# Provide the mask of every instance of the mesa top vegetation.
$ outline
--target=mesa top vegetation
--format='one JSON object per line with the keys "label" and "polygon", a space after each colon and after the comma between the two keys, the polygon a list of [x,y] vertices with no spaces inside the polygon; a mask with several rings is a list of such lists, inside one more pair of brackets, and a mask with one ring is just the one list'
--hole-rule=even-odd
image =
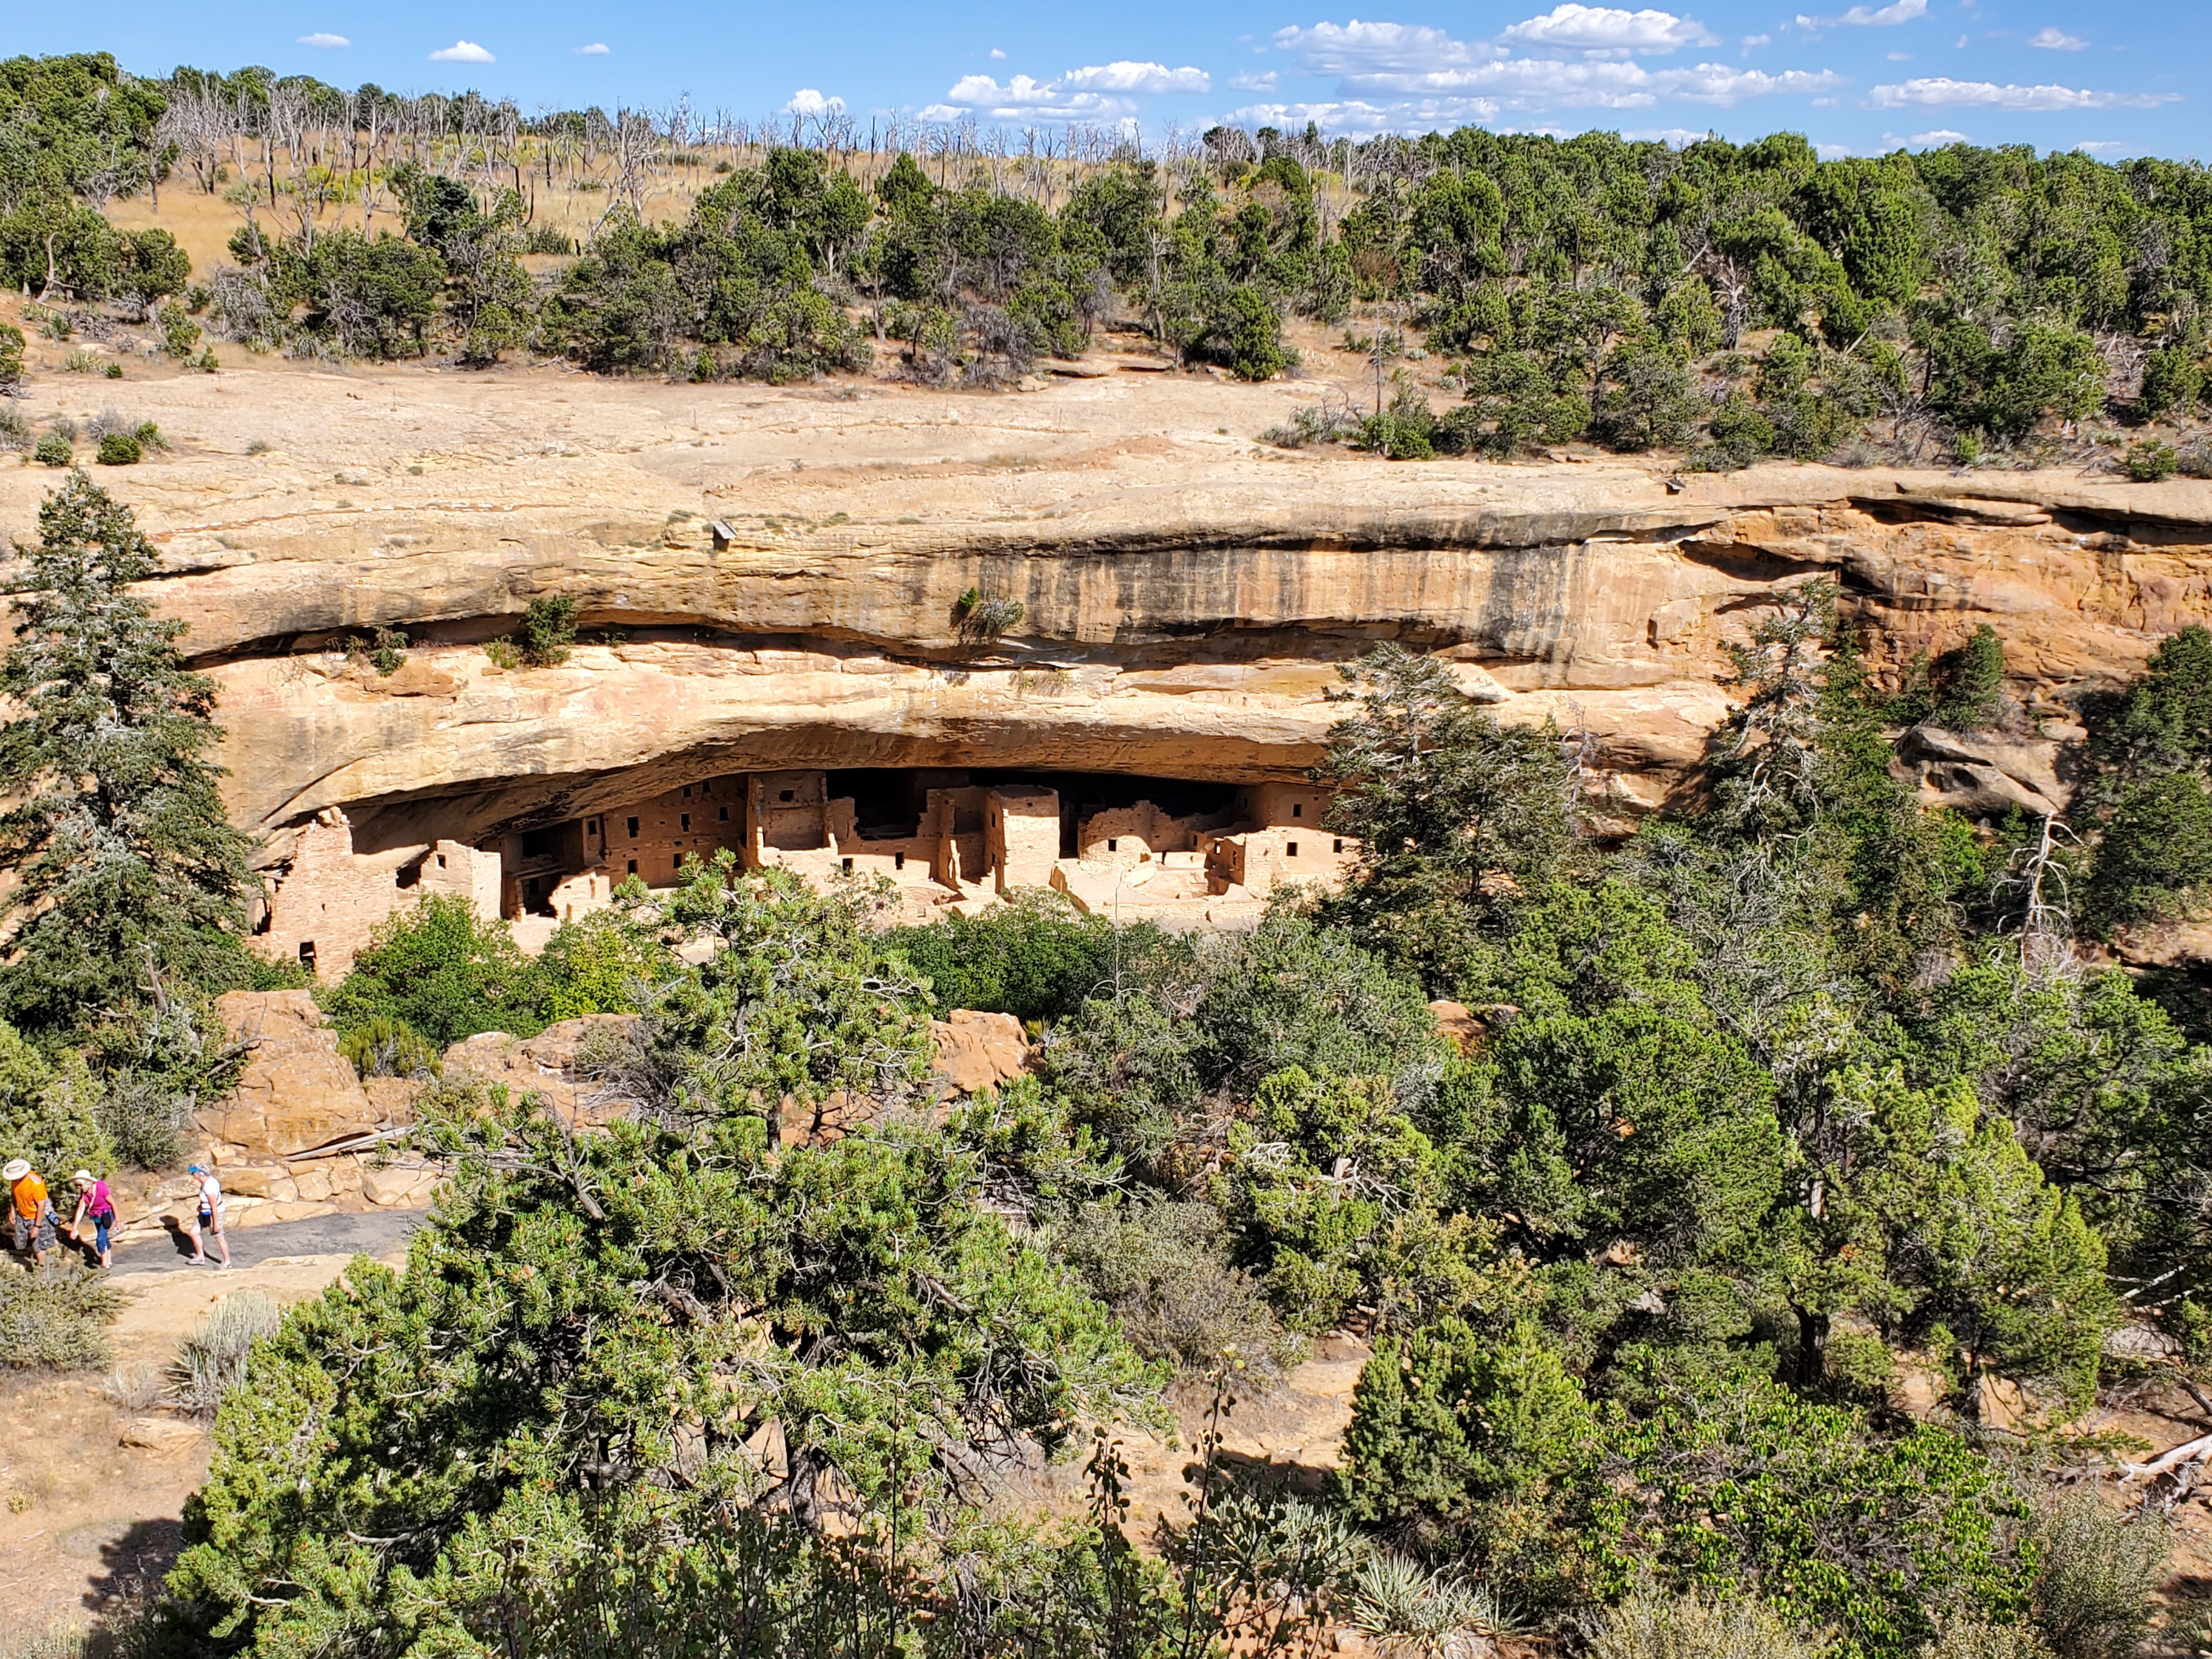
{"label": "mesa top vegetation", "polygon": [[[1163,350],[1263,379],[1292,364],[1285,318],[1342,324],[1374,363],[1372,408],[1320,413],[1286,440],[1354,436],[1393,456],[1515,449],[1589,435],[1620,448],[1686,447],[1705,465],[1734,465],[1765,453],[1828,459],[1854,443],[1948,447],[1964,459],[2106,410],[2136,422],[2190,414],[2203,395],[2212,188],[2197,164],[1968,147],[1822,162],[1801,136],[1686,145],[1460,131],[1364,141],[1224,127],[1158,150],[1098,134],[860,133],[848,120],[749,125],[592,110],[531,118],[474,94],[414,99],[247,70],[137,80],[99,54],[0,64],[0,278],[53,299],[161,306],[165,339],[185,356],[203,328],[262,349],[384,359],[446,352],[475,364],[523,351],[562,355],[596,370],[783,380],[860,368],[895,349],[899,374],[933,383],[994,384],[1087,346],[1103,326],[1143,331]],[[166,230],[114,230],[103,210],[164,185],[225,196],[239,217],[228,259],[194,272]],[[1441,388],[1465,400],[1439,418],[1403,361],[1441,362]],[[2169,472],[2179,458],[2152,445],[2130,465]]]}

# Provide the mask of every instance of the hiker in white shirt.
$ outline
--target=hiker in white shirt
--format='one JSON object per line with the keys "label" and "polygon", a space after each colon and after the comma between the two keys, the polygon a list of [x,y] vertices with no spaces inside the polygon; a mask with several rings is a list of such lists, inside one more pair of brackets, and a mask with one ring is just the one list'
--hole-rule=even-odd
{"label": "hiker in white shirt", "polygon": [[204,1265],[208,1260],[202,1238],[203,1227],[211,1231],[222,1269],[231,1266],[224,1226],[224,1199],[216,1175],[204,1166],[194,1164],[187,1171],[198,1178],[198,1207],[190,1231],[195,1252],[192,1261],[197,1265]]}

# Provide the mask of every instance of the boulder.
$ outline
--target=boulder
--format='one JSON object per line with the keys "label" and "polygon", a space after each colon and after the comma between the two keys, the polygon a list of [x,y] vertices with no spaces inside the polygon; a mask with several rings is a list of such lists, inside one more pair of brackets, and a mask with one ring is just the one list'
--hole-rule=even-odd
{"label": "boulder", "polygon": [[1974,817],[2002,816],[2017,808],[2033,817],[2062,815],[2071,798],[2072,783],[2058,773],[2062,740],[2081,737],[2079,728],[2046,726],[2042,735],[2019,738],[1992,732],[1961,732],[1924,722],[1905,732],[1895,747],[1901,781],[1917,789],[1924,805],[1946,806]]}
{"label": "boulder", "polygon": [[381,1169],[364,1165],[360,1175],[362,1195],[372,1204],[385,1207],[400,1207],[427,1201],[441,1178],[437,1170],[393,1167]]}
{"label": "boulder", "polygon": [[1462,1054],[1474,1052],[1487,1036],[1487,1024],[1464,1004],[1440,999],[1429,1004],[1439,1031]]}
{"label": "boulder", "polygon": [[304,990],[228,993],[217,999],[216,1007],[228,1041],[254,1042],[234,1093],[198,1115],[201,1129],[216,1141],[240,1148],[251,1158],[280,1159],[377,1127],[381,1120],[350,1064],[338,1054],[337,1033],[325,1025],[310,993]]}
{"label": "boulder", "polygon": [[193,1448],[202,1438],[203,1431],[196,1425],[171,1419],[147,1417],[126,1420],[118,1434],[119,1445],[144,1449],[161,1457],[177,1455]]}
{"label": "boulder", "polygon": [[574,1066],[580,1049],[595,1032],[625,1033],[635,1022],[635,1015],[594,1014],[555,1024],[532,1037],[522,1040],[504,1033],[483,1033],[450,1047],[443,1059],[447,1077],[467,1076],[505,1085],[512,1091],[532,1091],[543,1096],[553,1108],[565,1115],[594,1119],[593,1088],[576,1079]]}
{"label": "boulder", "polygon": [[1028,1046],[1018,1020],[1012,1015],[954,1009],[945,1021],[931,1021],[931,1029],[937,1052],[933,1073],[959,1093],[972,1093],[1010,1081],[1027,1072]]}

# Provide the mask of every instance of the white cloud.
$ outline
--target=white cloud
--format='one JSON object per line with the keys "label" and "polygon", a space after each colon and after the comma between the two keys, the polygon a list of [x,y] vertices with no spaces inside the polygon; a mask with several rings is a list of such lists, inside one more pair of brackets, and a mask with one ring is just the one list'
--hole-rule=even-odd
{"label": "white cloud", "polygon": [[1707,46],[1719,44],[1717,38],[1696,21],[1657,9],[1629,10],[1583,5],[1570,0],[1548,13],[1514,25],[1501,32],[1499,41],[1527,48],[1581,52],[1590,57],[1624,57],[1638,54],[1667,54],[1686,46]]}
{"label": "white cloud", "polygon": [[2057,27],[2047,26],[2028,38],[2026,44],[2032,47],[2051,50],[2078,52],[2087,49],[2089,44],[2086,40],[2068,34]]}
{"label": "white cloud", "polygon": [[847,107],[842,97],[825,97],[818,89],[801,88],[794,92],[780,113],[811,117],[841,112]]}
{"label": "white cloud", "polygon": [[1932,131],[1911,135],[1910,142],[1913,146],[1926,147],[1938,147],[1950,144],[1971,142],[1966,134],[1950,129],[1938,129]]}
{"label": "white cloud", "polygon": [[994,48],[988,52],[988,58],[993,61],[1004,61],[1007,55],[1002,49]]}
{"label": "white cloud", "polygon": [[2179,100],[2179,94],[2131,94],[2072,88],[2053,84],[2029,86],[1961,81],[1948,77],[1928,77],[1873,88],[1868,102],[1875,107],[1983,107],[2027,112],[2039,112],[2114,107],[2148,108]]}
{"label": "white cloud", "polygon": [[1270,70],[1263,72],[1250,72],[1233,77],[1228,83],[1232,89],[1250,92],[1265,92],[1276,90],[1279,75],[1275,71]]}
{"label": "white cloud", "polygon": [[1058,84],[1081,91],[1154,94],[1170,93],[1206,93],[1211,87],[1210,76],[1203,70],[1188,66],[1171,70],[1159,63],[1120,60],[1109,64],[1084,67],[1064,75]]}
{"label": "white cloud", "polygon": [[299,37],[299,44],[323,49],[339,49],[349,47],[351,43],[348,38],[333,33],[318,32]]}
{"label": "white cloud", "polygon": [[1741,44],[1746,52],[1771,44],[1771,35],[1765,33],[1744,36]]}
{"label": "white cloud", "polygon": [[1830,71],[1790,70],[1774,74],[1710,63],[1656,70],[1618,57],[1587,55],[1577,59],[1510,57],[1492,44],[1460,41],[1431,27],[1356,21],[1279,31],[1276,44],[1297,54],[1304,70],[1338,77],[1340,94],[1367,108],[1387,111],[1390,124],[1410,105],[1369,103],[1368,94],[1470,101],[1523,113],[1562,107],[1644,108],[1666,99],[1729,105],[1747,97],[1824,92],[1844,83],[1845,77]]}
{"label": "white cloud", "polygon": [[1622,137],[1632,142],[1662,142],[1679,149],[1700,142],[1711,136],[1707,131],[1674,127],[1656,129],[1640,129],[1624,131]]}
{"label": "white cloud", "polygon": [[1795,19],[1799,27],[1808,30],[1839,27],[1895,27],[1926,15],[1929,0],[1893,0],[1893,3],[1875,9],[1863,4],[1855,5],[1840,15],[1815,17],[1801,14]]}
{"label": "white cloud", "polygon": [[1849,158],[1853,153],[1850,146],[1838,143],[1822,143],[1815,145],[1816,155],[1823,161],[1836,161]]}
{"label": "white cloud", "polygon": [[434,51],[428,54],[428,61],[489,64],[495,61],[493,54],[482,46],[460,39],[453,46]]}
{"label": "white cloud", "polygon": [[2133,153],[2134,147],[2118,141],[2085,141],[2075,145],[2075,149],[2104,159],[2118,158]]}
{"label": "white cloud", "polygon": [[1273,125],[1281,128],[1302,127],[1310,121],[1333,133],[1422,132],[1455,125],[1495,123],[1500,111],[1495,101],[1479,99],[1425,100],[1382,105],[1356,99],[1344,100],[1249,105],[1231,112],[1230,122],[1243,126]]}
{"label": "white cloud", "polygon": [[580,46],[574,50],[576,55],[603,57],[611,55],[611,49],[605,43],[594,42]]}
{"label": "white cloud", "polygon": [[1905,62],[1911,61],[1914,55],[1911,53],[1900,52],[1891,52],[1885,54],[1888,62]]}
{"label": "white cloud", "polygon": [[1441,29],[1427,26],[1354,21],[1344,26],[1324,21],[1310,28],[1286,27],[1278,31],[1273,41],[1279,49],[1298,52],[1303,67],[1311,73],[1351,76],[1384,75],[1469,64],[1504,55],[1494,46],[1458,41]]}
{"label": "white cloud", "polygon": [[981,109],[995,119],[1011,120],[1042,115],[1074,118],[1118,118],[1134,112],[1131,94],[1204,93],[1211,89],[1211,76],[1190,65],[1174,69],[1158,63],[1121,60],[1109,64],[1085,66],[1048,81],[1017,74],[1002,84],[990,75],[969,75],[960,79],[946,92],[945,103],[922,112],[928,118],[948,119]]}

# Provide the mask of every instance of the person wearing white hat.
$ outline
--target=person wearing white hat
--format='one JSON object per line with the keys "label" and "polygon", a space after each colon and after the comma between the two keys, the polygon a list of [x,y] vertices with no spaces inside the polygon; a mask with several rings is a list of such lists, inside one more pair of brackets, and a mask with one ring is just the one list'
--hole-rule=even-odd
{"label": "person wearing white hat", "polygon": [[203,1228],[210,1231],[220,1257],[220,1267],[228,1269],[231,1264],[224,1228],[224,1200],[218,1177],[204,1165],[191,1164],[188,1172],[198,1179],[198,1194],[197,1212],[190,1230],[195,1253],[192,1260],[195,1265],[204,1265],[208,1261],[202,1237]]}
{"label": "person wearing white hat", "polygon": [[47,1250],[58,1249],[57,1224],[46,1184],[26,1159],[16,1158],[0,1168],[0,1179],[5,1179],[10,1189],[15,1249],[32,1253],[36,1266],[44,1267]]}
{"label": "person wearing white hat", "polygon": [[101,1268],[112,1267],[111,1231],[117,1217],[109,1183],[82,1168],[71,1178],[79,1196],[71,1225],[72,1241],[82,1244],[82,1224],[88,1218],[94,1224],[97,1256]]}

